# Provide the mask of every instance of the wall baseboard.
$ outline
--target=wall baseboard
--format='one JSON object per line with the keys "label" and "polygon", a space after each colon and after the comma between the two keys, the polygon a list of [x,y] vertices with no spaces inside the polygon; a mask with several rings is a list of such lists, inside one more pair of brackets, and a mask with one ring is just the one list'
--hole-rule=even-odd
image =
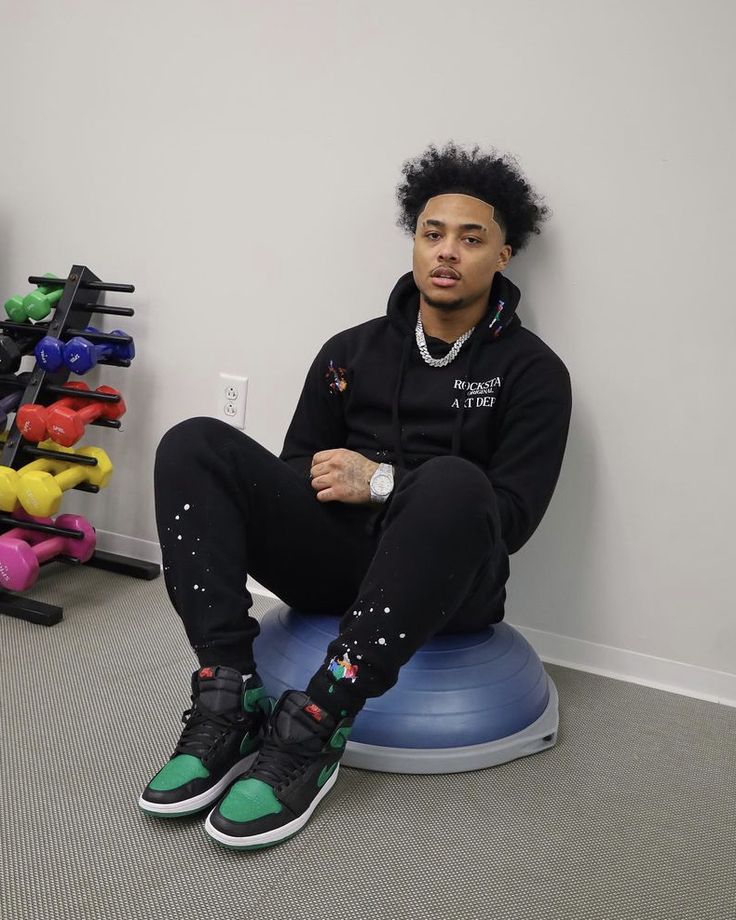
{"label": "wall baseboard", "polygon": [[736,674],[716,670],[628,650],[512,624],[534,648],[544,662],[609,677],[736,708]]}
{"label": "wall baseboard", "polygon": [[[548,632],[516,625],[506,620],[524,636],[544,662],[646,686],[661,690],[736,708],[736,674],[715,670]],[[99,549],[152,562],[161,562],[160,545],[156,542],[143,540],[109,532],[97,531]],[[280,600],[273,593],[249,577],[247,583],[248,590],[253,594]]]}
{"label": "wall baseboard", "polygon": [[148,562],[161,564],[161,552],[159,543],[155,541],[148,541],[108,531],[96,530],[97,548],[103,551],[126,556]]}

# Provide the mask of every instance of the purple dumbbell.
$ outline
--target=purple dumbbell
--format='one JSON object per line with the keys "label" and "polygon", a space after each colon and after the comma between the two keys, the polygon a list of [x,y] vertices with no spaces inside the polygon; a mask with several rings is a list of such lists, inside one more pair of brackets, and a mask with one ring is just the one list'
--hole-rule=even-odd
{"label": "purple dumbbell", "polygon": [[[84,535],[82,539],[60,536],[38,539],[38,533],[18,527],[0,536],[0,587],[10,591],[24,591],[31,587],[36,581],[41,563],[60,555],[76,558],[81,562],[87,562],[94,553],[96,545],[96,533],[94,527],[82,516],[67,514],[58,516],[54,522],[49,518],[28,518],[41,523],[46,523],[65,528],[82,531]],[[37,541],[32,546],[28,540]]]}
{"label": "purple dumbbell", "polygon": [[20,404],[23,392],[19,390],[18,392],[11,394],[0,399],[0,431],[4,431],[6,427],[8,414],[15,411]]}
{"label": "purple dumbbell", "polygon": [[[67,367],[72,371],[78,374],[83,374],[90,370],[96,365],[99,358],[111,357],[118,360],[132,360],[135,355],[134,343],[132,339],[128,342],[115,343],[95,344],[80,336],[75,336],[66,343],[63,350],[63,360]],[[113,330],[109,335],[128,337],[127,333],[121,330]],[[85,332],[96,333],[100,331],[91,326],[85,328]]]}

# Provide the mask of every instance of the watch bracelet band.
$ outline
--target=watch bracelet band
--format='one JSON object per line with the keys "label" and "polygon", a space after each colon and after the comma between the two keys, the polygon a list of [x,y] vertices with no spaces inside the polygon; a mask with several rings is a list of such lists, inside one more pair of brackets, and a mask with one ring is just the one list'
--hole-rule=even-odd
{"label": "watch bracelet band", "polygon": [[[369,484],[372,502],[378,504],[384,504],[389,499],[393,492],[394,478],[394,468],[392,464],[384,463],[380,463],[370,480]],[[374,492],[372,483],[373,477],[380,471],[382,467],[390,469],[390,474],[384,471],[382,475],[386,476],[390,475],[392,486],[391,490],[385,495],[380,495]]]}

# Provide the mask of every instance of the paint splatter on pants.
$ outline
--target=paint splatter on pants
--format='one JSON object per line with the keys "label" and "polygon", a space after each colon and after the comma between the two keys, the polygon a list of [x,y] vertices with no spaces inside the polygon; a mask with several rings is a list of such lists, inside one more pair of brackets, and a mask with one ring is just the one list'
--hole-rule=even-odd
{"label": "paint splatter on pants", "polygon": [[252,644],[261,627],[248,613],[253,600],[245,585],[248,573],[285,603],[303,612],[340,615],[340,634],[328,646],[324,663],[303,690],[329,711],[357,713],[369,697],[379,696],[396,683],[400,667],[434,634],[471,632],[503,619],[509,565],[493,489],[484,473],[465,458],[446,456],[429,459],[405,476],[385,506],[318,501],[307,472],[301,473],[237,429],[211,418],[192,418],[173,427],[163,438],[156,453],[155,474],[156,513],[167,590],[201,665],[224,664],[248,672],[254,670]]}

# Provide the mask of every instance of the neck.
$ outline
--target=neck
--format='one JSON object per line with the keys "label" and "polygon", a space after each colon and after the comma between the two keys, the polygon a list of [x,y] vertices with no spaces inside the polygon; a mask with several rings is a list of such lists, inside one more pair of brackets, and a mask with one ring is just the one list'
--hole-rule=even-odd
{"label": "neck", "polygon": [[488,308],[489,294],[475,303],[456,311],[449,311],[431,306],[425,302],[424,297],[420,293],[420,312],[422,324],[425,334],[439,339],[448,343],[452,343],[474,326],[482,319]]}

